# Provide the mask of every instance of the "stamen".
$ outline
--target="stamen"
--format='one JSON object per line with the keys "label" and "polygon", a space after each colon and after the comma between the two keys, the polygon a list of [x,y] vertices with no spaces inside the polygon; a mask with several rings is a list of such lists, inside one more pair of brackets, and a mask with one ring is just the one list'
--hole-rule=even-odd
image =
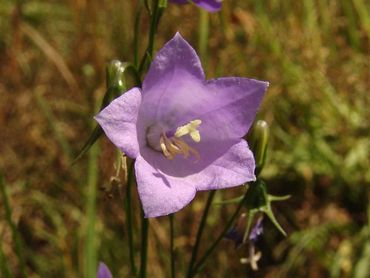
{"label": "stamen", "polygon": [[191,147],[182,140],[174,137],[172,139],[177,146],[182,150],[182,154],[184,155],[184,158],[188,158],[189,154],[191,154],[196,157],[196,161],[197,163],[200,159],[200,155],[198,151],[194,148]]}
{"label": "stamen", "polygon": [[174,137],[170,138],[169,139],[165,133],[164,132],[160,138],[160,143],[161,149],[163,153],[167,159],[172,160],[176,155],[181,154],[185,157],[183,158],[188,158],[191,153],[196,159],[195,163],[196,162],[200,161],[200,156],[199,152],[195,149],[189,146],[186,142],[179,138]]}
{"label": "stamen", "polygon": [[165,144],[165,140],[161,135],[160,140],[160,146],[164,155],[165,155],[165,157],[171,160],[175,157],[167,150],[166,142]]}
{"label": "stamen", "polygon": [[183,141],[182,140],[175,137],[172,139],[173,141],[178,147],[182,152],[182,153],[184,157],[184,158],[188,158],[189,154],[189,149],[190,147]]}
{"label": "stamen", "polygon": [[201,120],[197,119],[192,121],[187,124],[178,128],[173,136],[169,137],[167,136],[166,132],[162,132],[159,137],[159,145],[155,146],[153,143],[153,139],[158,133],[158,129],[150,128],[149,127],[147,136],[148,144],[157,150],[162,151],[163,155],[169,160],[173,160],[176,155],[181,154],[186,160],[192,154],[195,158],[197,163],[200,159],[200,155],[198,151],[187,144],[181,137],[188,134],[194,142],[200,142],[200,133],[198,130]]}

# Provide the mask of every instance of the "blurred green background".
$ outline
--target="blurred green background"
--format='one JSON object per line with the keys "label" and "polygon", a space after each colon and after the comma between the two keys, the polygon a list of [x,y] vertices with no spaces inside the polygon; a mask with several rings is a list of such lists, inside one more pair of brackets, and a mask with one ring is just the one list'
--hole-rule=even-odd
{"label": "blurred green background", "polygon": [[[230,76],[244,76],[270,81],[270,87],[257,117],[266,120],[271,125],[271,139],[266,167],[262,173],[272,194],[292,194],[291,200],[278,203],[273,207],[277,218],[289,235],[284,239],[266,218],[264,237],[257,245],[263,254],[258,272],[252,273],[246,265],[240,264],[239,259],[247,254],[247,248],[236,250],[230,241],[223,241],[199,277],[357,277],[370,277],[370,210],[369,205],[370,163],[370,3],[366,0],[265,0],[225,0],[221,13],[209,14],[209,41],[200,34],[200,10],[191,5],[181,6],[170,4],[162,17],[155,45],[157,50],[178,31],[201,53],[207,77]],[[114,146],[103,136],[90,152],[74,165],[69,165],[88,137],[95,124],[92,118],[105,92],[105,64],[111,60],[133,61],[133,34],[137,1],[132,0],[108,1],[89,0],[19,1],[0,0],[0,168],[6,193],[0,196],[0,272],[5,278],[8,272],[20,278],[25,271],[27,277],[86,277],[86,259],[105,261],[116,277],[127,277],[129,272],[124,210],[125,169],[117,173],[115,167],[116,155]],[[187,265],[207,193],[199,193],[193,203],[175,215],[177,263],[179,278]],[[149,264],[149,277],[169,277],[169,218],[150,219]],[[213,206],[201,250],[205,249],[218,234],[235,206]],[[145,49],[149,24],[148,16],[144,8],[141,15],[140,56]],[[217,201],[241,195],[241,188],[216,193]],[[139,203],[135,200],[135,236],[139,234]],[[111,177],[118,177],[121,181],[112,185]],[[204,39],[208,49],[199,49]]]}

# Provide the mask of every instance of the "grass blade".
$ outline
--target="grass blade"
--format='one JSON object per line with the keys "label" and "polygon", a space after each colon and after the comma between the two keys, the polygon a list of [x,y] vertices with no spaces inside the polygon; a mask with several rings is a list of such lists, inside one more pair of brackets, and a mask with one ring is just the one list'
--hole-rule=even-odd
{"label": "grass blade", "polygon": [[12,219],[12,212],[9,203],[8,195],[7,194],[4,181],[3,176],[0,172],[0,192],[2,196],[5,212],[5,214],[6,220],[11,229],[12,235],[13,240],[15,245],[15,251],[17,255],[19,262],[19,267],[22,277],[27,277],[26,272],[25,263],[22,251],[23,250],[22,245],[22,241],[17,230],[17,228],[15,224]]}

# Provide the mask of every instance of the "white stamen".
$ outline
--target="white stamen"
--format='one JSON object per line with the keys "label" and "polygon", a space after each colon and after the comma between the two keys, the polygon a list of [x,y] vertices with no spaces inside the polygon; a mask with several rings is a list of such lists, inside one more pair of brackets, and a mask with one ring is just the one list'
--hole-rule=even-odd
{"label": "white stamen", "polygon": [[[176,129],[174,136],[169,138],[160,125],[156,125],[148,128],[147,135],[147,142],[149,146],[158,151],[162,151],[163,155],[169,160],[173,160],[176,155],[181,154],[186,160],[192,154],[195,158],[197,163],[200,159],[200,155],[198,151],[187,144],[181,137],[189,134],[192,140],[197,143],[201,141],[200,133],[198,130],[201,120],[197,119],[192,121],[187,124],[180,127]],[[159,138],[159,145],[158,143],[158,139],[155,138]]]}

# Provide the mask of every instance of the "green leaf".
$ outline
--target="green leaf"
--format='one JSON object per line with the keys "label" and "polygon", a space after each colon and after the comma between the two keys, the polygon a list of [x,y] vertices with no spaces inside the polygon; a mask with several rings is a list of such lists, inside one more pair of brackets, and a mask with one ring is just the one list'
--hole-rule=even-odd
{"label": "green leaf", "polygon": [[239,203],[244,197],[244,195],[231,199],[217,202],[214,202],[214,205],[222,205],[235,203]]}
{"label": "green leaf", "polygon": [[74,160],[73,159],[72,165],[78,161],[91,147],[96,141],[103,133],[103,131],[102,129],[98,124],[94,129],[90,136],[84,145],[81,149],[79,153]]}
{"label": "green leaf", "polygon": [[278,222],[275,217],[272,211],[270,206],[267,208],[266,208],[263,210],[266,215],[268,216],[270,220],[281,233],[285,236],[287,236],[286,232],[284,230]]}

